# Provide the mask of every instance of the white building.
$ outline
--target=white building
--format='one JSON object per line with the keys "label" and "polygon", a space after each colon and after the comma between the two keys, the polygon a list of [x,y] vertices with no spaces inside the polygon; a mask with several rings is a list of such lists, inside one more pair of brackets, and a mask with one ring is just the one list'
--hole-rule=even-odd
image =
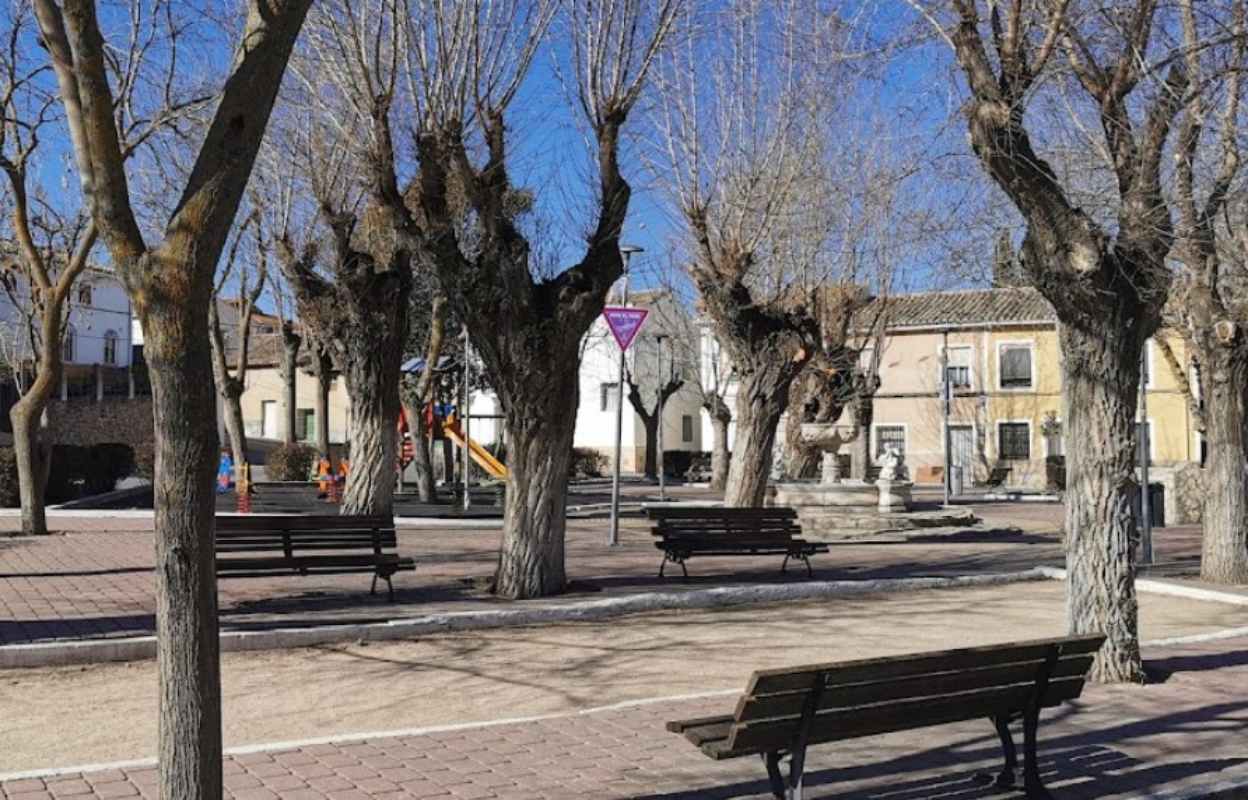
{"label": "white building", "polygon": [[[682,387],[667,399],[663,411],[662,447],[664,451],[703,451],[703,430],[699,421],[700,395],[689,371],[695,369],[696,344],[678,322],[680,316],[672,312],[673,299],[666,291],[635,292],[630,298],[630,305],[649,308],[651,312],[627,353],[625,362],[646,408],[655,409],[660,388],[671,376],[689,375]],[[593,325],[583,341],[580,375],[580,396],[573,447],[597,450],[608,455],[614,455],[617,408],[620,385],[620,365],[619,348],[601,316]],[[628,400],[629,387],[626,381],[623,393],[624,412],[621,427],[622,472],[640,472],[644,470],[647,446],[645,425]]]}
{"label": "white building", "polygon": [[[67,303],[69,311],[63,346],[64,359],[68,367],[87,366],[127,367],[131,364],[132,324],[131,304],[119,277],[111,271],[99,268],[87,268],[76,282]],[[24,280],[15,280],[10,291],[0,292],[0,320],[6,347],[23,360],[30,358],[30,341],[23,328],[30,311],[30,287]]]}

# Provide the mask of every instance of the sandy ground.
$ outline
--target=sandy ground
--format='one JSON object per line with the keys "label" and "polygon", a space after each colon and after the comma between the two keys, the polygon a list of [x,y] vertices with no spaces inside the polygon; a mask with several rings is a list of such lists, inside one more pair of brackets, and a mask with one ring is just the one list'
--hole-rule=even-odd
{"label": "sandy ground", "polygon": [[[752,669],[975,645],[1060,634],[1064,631],[1063,585],[1055,582],[964,590],[945,590],[832,602],[707,612],[668,612],[597,623],[431,636],[413,641],[228,655],[222,658],[226,747],[572,711],[626,701],[741,688]],[[0,672],[0,773],[150,757],[154,753],[156,693],[154,662]],[[1248,625],[1248,610],[1239,607],[1142,594],[1142,638],[1147,641]]]}

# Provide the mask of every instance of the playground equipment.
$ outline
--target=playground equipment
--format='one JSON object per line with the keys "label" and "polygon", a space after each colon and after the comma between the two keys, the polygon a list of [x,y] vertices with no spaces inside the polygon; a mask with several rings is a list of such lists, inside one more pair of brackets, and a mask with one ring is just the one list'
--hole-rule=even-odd
{"label": "playground equipment", "polygon": [[476,464],[493,477],[502,480],[507,480],[509,475],[506,466],[492,455],[489,451],[477,442],[464,436],[461,426],[457,418],[452,414],[444,420],[442,427],[445,436],[458,446],[464,449]]}

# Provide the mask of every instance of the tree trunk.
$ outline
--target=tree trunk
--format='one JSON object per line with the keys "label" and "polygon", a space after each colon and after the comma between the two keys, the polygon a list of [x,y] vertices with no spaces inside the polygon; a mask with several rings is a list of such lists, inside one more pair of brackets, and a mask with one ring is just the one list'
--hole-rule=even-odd
{"label": "tree trunk", "polygon": [[230,446],[235,467],[236,484],[241,484],[244,479],[244,466],[248,463],[247,446],[243,415],[241,407],[241,387],[235,382],[227,387],[223,395],[226,432],[230,442]]}
{"label": "tree trunk", "polygon": [[[710,490],[720,492],[726,489],[730,461],[730,453],[728,443],[731,420],[730,414],[720,414],[712,413],[711,418],[713,435],[712,440]],[[720,405],[726,408],[720,399]]]}
{"label": "tree trunk", "polygon": [[1138,487],[1135,470],[1135,423],[1140,375],[1139,354],[1145,337],[1139,327],[1112,316],[1107,325],[1086,326],[1061,325],[1064,419],[1068,432],[1066,511],[1068,620],[1071,634],[1102,633],[1108,637],[1092,668],[1091,679],[1102,682],[1141,682],[1144,678],[1138,640],[1138,609],[1134,579],[1138,536],[1132,498]]}
{"label": "tree trunk", "polygon": [[525,397],[501,397],[505,415],[509,477],[504,514],[504,533],[495,583],[495,593],[514,600],[554,595],[565,590],[564,542],[566,523],[566,495],[576,411],[579,400],[579,361],[574,351],[561,358],[552,358],[542,380],[529,383]]}
{"label": "tree trunk", "polygon": [[654,414],[641,417],[645,434],[644,474],[648,479],[656,479],[658,474],[657,461],[657,445],[658,415]]}
{"label": "tree trunk", "polygon": [[222,752],[218,626],[214,547],[214,476],[218,451],[213,377],[206,333],[205,303],[187,303],[174,310],[150,309],[144,319],[145,351],[150,371],[155,419],[159,420],[155,441],[156,619],[160,692],[159,751],[162,798],[220,798],[222,793]]}
{"label": "tree trunk", "polygon": [[[352,405],[348,431],[350,467],[341,512],[345,515],[392,515],[397,461],[397,425],[401,406],[399,391],[400,369],[406,325],[399,324],[375,331],[372,336],[354,336],[345,343],[348,349],[344,356],[345,379]],[[398,302],[399,313],[406,318],[406,296]]]}
{"label": "tree trunk", "polygon": [[40,404],[34,394],[29,392],[9,410],[13,431],[13,446],[18,476],[22,536],[46,535],[48,531],[46,517],[45,496],[51,458],[51,446],[47,440],[44,426],[46,399]]}
{"label": "tree trunk", "polygon": [[333,371],[330,357],[324,350],[318,347],[314,354],[314,370],[317,386],[315,414],[316,426],[316,445],[319,454],[332,460],[330,451],[328,410],[329,406],[329,397],[333,379]]}
{"label": "tree trunk", "polygon": [[1206,432],[1208,447],[1204,494],[1201,578],[1209,582],[1229,584],[1248,583],[1248,438],[1248,354],[1239,347],[1214,345],[1202,348],[1199,355],[1207,400],[1205,410]]}
{"label": "tree trunk", "polygon": [[288,445],[295,444],[297,437],[297,368],[298,354],[302,341],[301,337],[295,333],[290,321],[283,321],[281,329],[283,347],[281,363],[281,371],[284,389],[284,419],[283,442]]}
{"label": "tree trunk", "polygon": [[852,444],[851,451],[851,463],[850,478],[866,481],[869,467],[872,463],[871,450],[871,428],[873,420],[873,396],[860,394],[852,402],[851,408],[857,430],[857,435]]}
{"label": "tree trunk", "polygon": [[763,506],[772,464],[776,429],[788,403],[788,391],[791,381],[777,370],[759,369],[742,375],[738,389],[736,434],[725,489],[724,506],[729,507],[758,507]]}
{"label": "tree trunk", "polygon": [[423,409],[420,409],[410,417],[410,427],[413,440],[413,463],[417,493],[421,503],[431,503],[436,501],[436,491],[430,447],[429,433]]}

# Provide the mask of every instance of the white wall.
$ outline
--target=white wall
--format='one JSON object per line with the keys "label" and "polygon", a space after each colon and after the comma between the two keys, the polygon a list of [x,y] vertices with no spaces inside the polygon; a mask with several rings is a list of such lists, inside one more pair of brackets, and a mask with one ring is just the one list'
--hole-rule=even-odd
{"label": "white wall", "polygon": [[[81,365],[99,364],[108,366],[125,367],[130,365],[132,349],[132,317],[129,299],[119,279],[109,271],[90,268],[78,278],[69,298],[68,330],[73,332],[73,358],[67,363]],[[0,292],[0,325],[5,325],[4,335],[7,340],[13,339],[25,345],[27,339],[18,328],[23,316],[6,292]],[[106,339],[110,333],[116,336],[115,359],[110,362],[105,361]],[[18,285],[17,302],[23,307],[29,307],[29,286]],[[84,287],[90,287],[90,304],[80,301]],[[28,356],[28,348],[23,345],[23,352]]]}

